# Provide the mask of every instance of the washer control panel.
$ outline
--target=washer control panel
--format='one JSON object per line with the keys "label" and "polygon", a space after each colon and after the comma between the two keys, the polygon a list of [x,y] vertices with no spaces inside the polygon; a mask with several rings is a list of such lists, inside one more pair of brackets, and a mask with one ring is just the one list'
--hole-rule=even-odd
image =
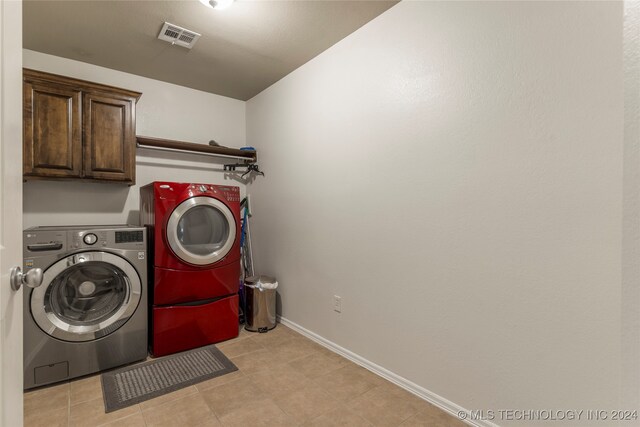
{"label": "washer control panel", "polygon": [[142,227],[119,225],[109,227],[81,226],[67,226],[33,227],[23,231],[23,258],[24,272],[38,266],[38,259],[59,256],[82,251],[125,250],[133,250],[138,259],[142,260],[146,258],[146,230]]}
{"label": "washer control panel", "polygon": [[84,246],[101,246],[103,247],[107,245],[107,232],[102,230],[90,231],[73,231],[71,238],[71,248],[80,248]]}
{"label": "washer control panel", "polygon": [[134,231],[115,231],[115,243],[129,243],[144,242],[143,230],[138,230]]}
{"label": "washer control panel", "polygon": [[93,245],[97,242],[98,238],[95,233],[88,233],[84,235],[83,240],[85,244],[89,245]]}

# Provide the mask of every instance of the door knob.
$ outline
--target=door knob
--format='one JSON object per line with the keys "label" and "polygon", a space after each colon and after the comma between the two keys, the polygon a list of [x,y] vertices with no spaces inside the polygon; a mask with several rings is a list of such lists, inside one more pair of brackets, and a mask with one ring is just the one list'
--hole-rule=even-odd
{"label": "door knob", "polygon": [[43,278],[43,271],[39,268],[35,268],[31,269],[26,273],[22,273],[20,267],[13,267],[10,272],[10,281],[12,289],[16,291],[19,290],[22,285],[32,288],[38,287],[42,284]]}

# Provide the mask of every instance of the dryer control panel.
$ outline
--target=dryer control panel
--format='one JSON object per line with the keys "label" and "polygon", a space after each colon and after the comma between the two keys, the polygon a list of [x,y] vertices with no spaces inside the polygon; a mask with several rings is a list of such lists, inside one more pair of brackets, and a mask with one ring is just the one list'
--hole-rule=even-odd
{"label": "dryer control panel", "polygon": [[235,186],[218,185],[204,184],[191,184],[188,188],[189,193],[191,197],[211,195],[223,196],[227,201],[232,202],[240,202],[240,191],[239,187]]}
{"label": "dryer control panel", "polygon": [[227,200],[231,202],[240,202],[240,198],[239,187],[233,186],[218,186],[219,191],[225,194]]}

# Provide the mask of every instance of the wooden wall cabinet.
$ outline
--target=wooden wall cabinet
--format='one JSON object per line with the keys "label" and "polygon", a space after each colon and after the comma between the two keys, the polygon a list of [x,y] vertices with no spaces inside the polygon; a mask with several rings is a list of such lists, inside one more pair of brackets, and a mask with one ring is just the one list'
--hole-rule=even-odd
{"label": "wooden wall cabinet", "polygon": [[24,155],[24,179],[64,179],[104,181],[125,183],[131,185],[135,184],[135,160],[136,148],[135,125],[135,105],[141,94],[137,92],[32,70],[23,69],[24,85]]}

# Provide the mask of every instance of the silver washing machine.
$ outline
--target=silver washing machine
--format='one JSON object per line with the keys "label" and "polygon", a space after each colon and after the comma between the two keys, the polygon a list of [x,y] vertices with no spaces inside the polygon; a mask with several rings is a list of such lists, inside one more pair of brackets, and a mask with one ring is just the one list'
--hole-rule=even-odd
{"label": "silver washing machine", "polygon": [[85,375],[121,365],[145,359],[147,355],[147,263],[146,231],[143,227],[119,226],[87,226],[37,227],[24,230],[24,271],[39,267],[43,272],[42,285],[32,289],[25,286],[24,306],[24,388],[28,389]]}

